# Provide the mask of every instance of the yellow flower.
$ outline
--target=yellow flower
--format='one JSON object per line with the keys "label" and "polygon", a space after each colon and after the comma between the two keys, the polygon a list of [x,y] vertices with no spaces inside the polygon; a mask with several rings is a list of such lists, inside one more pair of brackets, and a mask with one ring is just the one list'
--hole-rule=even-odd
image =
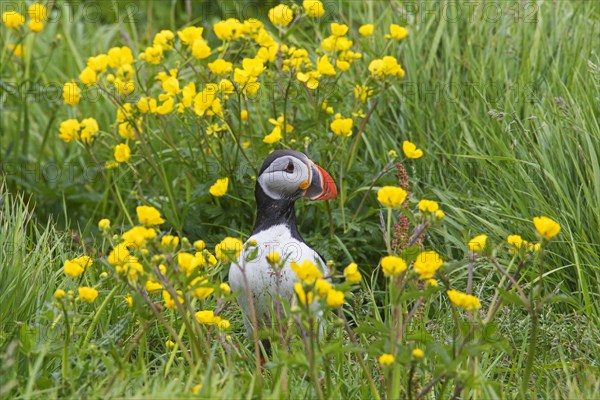
{"label": "yellow flower", "polygon": [[177,78],[172,76],[164,80],[161,84],[162,87],[165,92],[171,95],[175,95],[179,93],[180,91],[179,82]]}
{"label": "yellow flower", "polygon": [[199,311],[195,313],[195,317],[198,322],[198,323],[206,325],[213,325],[217,324],[221,321],[220,317],[214,315],[214,311],[212,310],[202,310],[204,311]]}
{"label": "yellow flower", "polygon": [[215,100],[218,88],[216,84],[207,84],[201,92],[197,93],[194,99],[194,112],[200,116],[204,116],[211,107],[212,107]]}
{"label": "yellow flower", "polygon": [[[163,298],[165,302],[165,306],[168,308],[175,309],[177,308],[177,304],[174,299],[167,290],[163,290],[162,292]],[[180,304],[184,304],[184,298],[182,297],[182,293],[181,291],[177,291],[177,300]]]}
{"label": "yellow flower", "polygon": [[75,82],[66,82],[63,87],[63,98],[65,103],[72,106],[76,105],[79,103],[81,95],[81,91]]}
{"label": "yellow flower", "polygon": [[141,112],[146,113],[153,113],[157,112],[157,103],[156,99],[145,96],[139,99],[137,103],[137,107]]}
{"label": "yellow flower", "polygon": [[95,138],[99,133],[99,127],[97,121],[93,118],[86,118],[81,121],[80,125],[82,129],[80,133],[80,138],[82,142],[87,143],[92,143]]}
{"label": "yellow flower", "polygon": [[159,47],[164,50],[168,50],[172,48],[172,43],[174,39],[174,33],[169,30],[162,30],[156,34],[153,40],[153,47]]}
{"label": "yellow flower", "polygon": [[433,213],[437,211],[439,208],[438,202],[424,199],[419,201],[418,206],[421,211],[425,212],[429,212]]}
{"label": "yellow flower", "polygon": [[468,310],[475,310],[481,308],[481,304],[479,299],[475,296],[469,295],[456,290],[448,290],[447,294],[452,303],[458,307]]}
{"label": "yellow flower", "polygon": [[115,160],[119,163],[127,162],[130,158],[131,150],[129,146],[127,144],[123,143],[124,144],[118,144],[114,149],[114,156]]}
{"label": "yellow flower", "polygon": [[344,292],[332,289],[330,290],[329,290],[326,298],[326,302],[329,307],[333,308],[337,308],[341,307],[344,303]]}
{"label": "yellow flower", "polygon": [[368,98],[373,94],[373,91],[369,86],[357,84],[354,88],[353,93],[354,91],[354,96],[356,99],[360,99],[361,103],[365,103]]}
{"label": "yellow flower", "polygon": [[363,24],[358,30],[360,35],[365,36],[365,37],[368,36],[372,35],[374,31],[374,25],[372,24]]}
{"label": "yellow flower", "polygon": [[423,152],[421,149],[417,149],[416,145],[408,141],[404,141],[403,144],[403,151],[406,157],[412,159],[417,159],[422,157],[423,156]]}
{"label": "yellow flower", "polygon": [[68,143],[74,140],[79,139],[79,131],[81,127],[79,122],[75,119],[69,119],[61,122],[59,129],[59,138]]}
{"label": "yellow flower", "polygon": [[380,203],[385,207],[390,208],[400,208],[405,200],[407,196],[407,192],[403,189],[399,187],[385,186],[378,190],[377,194],[377,198]]}
{"label": "yellow flower", "polygon": [[362,280],[362,276],[359,270],[358,269],[358,265],[355,263],[350,263],[344,270],[344,276],[348,282],[353,283],[357,283],[361,281]]}
{"label": "yellow flower", "polygon": [[224,262],[231,261],[237,258],[240,254],[242,250],[243,246],[242,241],[236,238],[230,237],[225,237],[215,248],[215,253],[217,258]]}
{"label": "yellow flower", "polygon": [[423,350],[419,348],[416,348],[412,350],[412,356],[415,358],[419,359],[424,357],[424,352]]}
{"label": "yellow flower", "polygon": [[523,245],[527,243],[520,235],[508,235],[507,240],[508,244],[515,247],[516,249],[520,249]]}
{"label": "yellow flower", "polygon": [[218,329],[222,331],[230,328],[230,322],[229,320],[221,319],[217,323]]}
{"label": "yellow flower", "polygon": [[392,39],[401,40],[408,36],[408,31],[406,28],[396,24],[391,24],[389,30],[390,28],[390,34],[386,34],[385,37],[387,39]]}
{"label": "yellow flower", "polygon": [[224,41],[233,39],[239,35],[240,31],[243,26],[237,19],[233,18],[229,18],[223,21],[220,21],[213,25],[213,30],[215,34],[219,39]]}
{"label": "yellow flower", "polygon": [[201,300],[205,299],[214,292],[214,288],[203,286],[209,283],[207,278],[197,277],[192,281],[190,285],[192,288],[192,292],[197,299]]}
{"label": "yellow flower", "polygon": [[533,222],[538,235],[547,240],[551,239],[559,233],[561,229],[561,227],[558,223],[551,219],[545,216],[538,217],[534,217]]}
{"label": "yellow flower", "polygon": [[318,0],[307,0],[303,1],[303,7],[306,13],[310,16],[314,18],[317,18],[322,16],[325,12],[324,7],[322,2]]}
{"label": "yellow flower", "polygon": [[149,278],[146,282],[145,287],[148,292],[152,293],[156,293],[161,290],[163,289],[163,288],[162,284],[161,284],[152,278]]}
{"label": "yellow flower", "polygon": [[319,279],[315,281],[315,283],[314,290],[319,297],[322,298],[326,299],[328,294],[331,289],[332,291],[332,286],[327,280],[323,279]]}
{"label": "yellow flower", "polygon": [[146,226],[163,224],[165,221],[161,216],[159,211],[155,208],[151,206],[137,206],[136,209],[136,213],[140,224],[146,225]]}
{"label": "yellow flower", "polygon": [[126,243],[121,243],[114,247],[113,249],[109,254],[108,259],[108,263],[114,266],[121,266],[127,261],[135,257],[130,257],[130,253]]}
{"label": "yellow flower", "polygon": [[435,279],[427,279],[425,283],[426,283],[427,286],[434,287],[438,287],[439,285],[438,281]]}
{"label": "yellow flower", "polygon": [[65,291],[64,290],[59,288],[59,289],[56,290],[54,294],[54,298],[58,300],[63,299],[65,295]]}
{"label": "yellow flower", "polygon": [[64,273],[68,276],[73,278],[77,277],[83,273],[85,269],[82,265],[74,260],[67,260],[64,262],[63,269]]}
{"label": "yellow flower", "polygon": [[347,33],[348,29],[348,26],[344,24],[339,24],[334,22],[330,24],[332,35],[339,37],[343,36]]}
{"label": "yellow flower", "polygon": [[396,276],[405,271],[407,267],[406,262],[402,258],[395,256],[386,256],[382,258],[381,263],[382,270],[385,276]]}
{"label": "yellow flower", "polygon": [[281,255],[277,252],[269,252],[266,257],[267,262],[272,265],[274,264],[278,264],[281,260]]}
{"label": "yellow flower", "polygon": [[15,56],[22,59],[25,52],[25,46],[24,46],[20,44],[16,45],[12,44],[8,44],[7,46],[12,52]]}
{"label": "yellow flower", "polygon": [[189,26],[177,32],[177,34],[182,43],[188,46],[192,46],[195,41],[202,38],[203,28],[201,27]]}
{"label": "yellow flower", "polygon": [[166,250],[171,251],[175,249],[179,243],[179,237],[171,235],[166,235],[161,238],[161,244]]}
{"label": "yellow flower", "polygon": [[122,234],[122,239],[129,247],[134,248],[141,248],[145,247],[146,240],[151,240],[155,238],[157,233],[154,229],[141,226],[135,226],[130,229]]}
{"label": "yellow flower", "polygon": [[221,197],[225,195],[226,194],[228,190],[229,179],[230,178],[226,177],[224,178],[220,178],[210,187],[209,192],[212,196],[217,197]]}
{"label": "yellow flower", "polygon": [[198,240],[193,243],[193,245],[194,249],[201,252],[202,251],[206,248],[206,245],[204,241],[202,240]]}
{"label": "yellow flower", "polygon": [[240,111],[240,119],[243,121],[247,121],[248,119],[248,111],[244,109]]}
{"label": "yellow flower", "polygon": [[445,213],[441,210],[437,210],[434,214],[437,219],[440,220],[444,218],[445,217]]}
{"label": "yellow flower", "polygon": [[39,3],[32,3],[28,8],[28,14],[31,19],[35,21],[41,21],[39,22],[46,20],[47,14],[47,10],[45,6]]}
{"label": "yellow flower", "polygon": [[194,394],[198,394],[202,388],[202,384],[200,383],[198,384],[196,384],[192,389],[192,393]]}
{"label": "yellow flower", "polygon": [[287,121],[282,113],[280,115],[277,119],[271,118],[268,119],[269,123],[273,124],[273,125],[282,129],[283,129],[285,125],[285,132],[287,133],[291,133],[294,129],[294,127],[290,124],[289,119]]}
{"label": "yellow flower", "polygon": [[352,135],[353,120],[350,118],[344,118],[339,114],[337,114],[333,122],[331,122],[330,127],[333,133],[339,136],[343,136],[348,137]]}
{"label": "yellow flower", "polygon": [[204,39],[199,39],[195,40],[192,46],[192,54],[195,58],[199,59],[203,59],[208,58],[211,54],[211,50],[210,48]]}
{"label": "yellow flower", "polygon": [[483,250],[486,246],[488,238],[488,236],[484,234],[481,234],[471,239],[468,243],[469,251],[473,253],[480,252],[484,251]]}
{"label": "yellow flower", "polygon": [[441,266],[444,263],[439,254],[434,251],[424,251],[419,254],[416,259],[414,263],[414,268],[416,272],[420,275],[419,278],[422,279],[429,279],[433,277],[435,273]]}
{"label": "yellow flower", "polygon": [[108,63],[108,56],[105,54],[100,54],[98,55],[93,57],[89,57],[87,61],[87,66],[97,72],[103,72],[106,70]]}
{"label": "yellow flower", "polygon": [[84,287],[79,287],[78,290],[79,299],[87,302],[90,303],[94,302],[98,295],[98,291],[94,288],[90,287]]}
{"label": "yellow flower", "polygon": [[257,58],[244,58],[242,61],[243,70],[249,74],[250,76],[257,77],[266,69],[262,60]]}
{"label": "yellow flower", "polygon": [[95,70],[89,67],[87,67],[79,74],[79,79],[83,84],[88,85],[93,85],[96,83],[97,79],[97,75]]}
{"label": "yellow flower", "polygon": [[391,365],[394,361],[395,359],[393,355],[385,353],[386,354],[382,354],[378,359],[379,363],[383,366],[387,366]]}
{"label": "yellow flower", "polygon": [[268,17],[271,22],[275,25],[283,26],[284,27],[289,25],[294,19],[293,10],[288,6],[283,4],[279,4],[268,11]]}
{"label": "yellow flower", "polygon": [[196,257],[196,256],[186,252],[181,252],[177,254],[177,262],[181,270],[185,272],[188,276],[198,267],[204,264],[204,260],[200,257]]}
{"label": "yellow flower", "polygon": [[298,282],[297,281],[294,285],[294,290],[297,296],[299,302],[304,305],[311,304],[313,300],[313,295],[312,291],[307,293],[304,289],[302,283]]}
{"label": "yellow flower", "polygon": [[219,285],[219,289],[224,296],[228,296],[231,292],[231,287],[226,283],[222,283]]}
{"label": "yellow flower", "polygon": [[23,25],[25,21],[25,17],[21,14],[15,11],[7,11],[2,13],[2,21],[5,26],[10,29],[18,29],[22,25]]}
{"label": "yellow flower", "polygon": [[128,295],[124,296],[124,300],[128,306],[129,308],[133,307],[133,298],[130,294],[126,294]]}
{"label": "yellow flower", "polygon": [[301,264],[298,264],[293,260],[290,265],[291,269],[295,272],[297,276],[300,281],[306,284],[313,284],[317,280],[323,277],[323,273],[315,264],[308,260],[304,260]]}
{"label": "yellow flower", "polygon": [[376,59],[372,61],[369,65],[368,69],[372,76],[376,79],[381,79],[387,76],[393,76],[401,78],[405,76],[405,72],[397,61],[395,57],[391,56],[386,56],[381,59]]}
{"label": "yellow flower", "polygon": [[224,75],[232,72],[233,68],[233,64],[230,62],[226,61],[222,59],[216,59],[216,60],[210,63],[208,63],[208,67],[211,72],[217,75]]}
{"label": "yellow flower", "polygon": [[113,68],[119,68],[126,65],[130,65],[133,61],[133,54],[130,48],[126,46],[120,47],[114,47],[108,50],[107,57],[108,65]]}
{"label": "yellow flower", "polygon": [[318,58],[317,63],[317,71],[321,74],[331,76],[337,75],[334,67],[329,60],[327,55],[323,55],[322,57]]}
{"label": "yellow flower", "polygon": [[37,33],[42,31],[44,26],[43,22],[41,21],[31,19],[28,25],[28,26],[31,31]]}
{"label": "yellow flower", "polygon": [[152,46],[146,48],[139,56],[140,59],[144,60],[150,64],[157,65],[162,61],[163,54],[163,50],[162,46]]}
{"label": "yellow flower", "polygon": [[171,349],[175,347],[175,343],[173,341],[169,340],[168,340],[165,342],[165,346],[170,349]]}
{"label": "yellow flower", "polygon": [[271,133],[267,135],[263,138],[263,142],[267,144],[271,145],[281,140],[282,139],[281,130],[279,126],[275,126],[271,132]]}

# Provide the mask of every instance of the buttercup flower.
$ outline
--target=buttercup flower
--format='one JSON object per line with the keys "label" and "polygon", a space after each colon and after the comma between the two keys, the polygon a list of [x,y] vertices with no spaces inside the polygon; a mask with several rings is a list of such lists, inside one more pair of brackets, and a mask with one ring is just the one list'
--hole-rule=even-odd
{"label": "buttercup flower", "polygon": [[405,271],[407,267],[406,262],[402,258],[395,256],[384,256],[381,261],[381,266],[385,276],[396,276]]}
{"label": "buttercup flower", "polygon": [[231,292],[231,287],[226,283],[222,283],[219,285],[219,289],[224,296],[228,296]]}
{"label": "buttercup flower", "polygon": [[358,265],[355,263],[350,263],[344,270],[344,276],[348,282],[353,283],[357,283],[361,281],[362,280],[362,276],[359,270],[358,269]]}
{"label": "buttercup flower", "polygon": [[488,236],[484,234],[475,237],[471,239],[468,243],[469,251],[473,253],[478,253],[482,252],[485,247],[487,243]]}
{"label": "buttercup flower", "polygon": [[414,358],[418,358],[419,359],[424,357],[424,352],[423,350],[419,348],[416,348],[412,350],[412,353],[411,353]]}
{"label": "buttercup flower", "polygon": [[337,114],[333,122],[331,122],[330,127],[333,133],[339,136],[343,136],[348,137],[352,135],[353,120],[350,118],[342,118],[341,114]]}
{"label": "buttercup flower", "polygon": [[281,261],[281,255],[277,252],[270,252],[266,255],[266,259],[268,263],[272,265],[277,264]]}
{"label": "buttercup flower", "polygon": [[405,200],[407,196],[407,192],[403,189],[399,187],[385,186],[378,190],[377,194],[377,198],[380,203],[385,207],[390,208],[399,208]]}
{"label": "buttercup flower", "polygon": [[84,287],[79,287],[78,290],[79,299],[87,302],[90,303],[94,302],[98,295],[98,291],[94,288],[90,287]]}
{"label": "buttercup flower", "polygon": [[214,315],[214,311],[212,310],[202,310],[204,311],[199,311],[195,313],[195,317],[198,322],[198,323],[206,325],[213,325],[218,324],[218,322],[222,319],[219,317]]}
{"label": "buttercup flower", "polygon": [[96,83],[97,81],[97,74],[96,72],[93,68],[87,67],[79,74],[79,79],[83,84],[88,85],[92,85]]}
{"label": "buttercup flower", "polygon": [[236,238],[226,237],[215,247],[215,253],[217,258],[224,262],[232,261],[238,257],[242,251],[243,245],[242,241]]}
{"label": "buttercup flower", "polygon": [[10,42],[7,46],[9,50],[11,50],[14,55],[19,58],[23,58],[23,57],[25,53],[25,47],[22,45],[21,44],[15,45],[11,43]]}
{"label": "buttercup flower", "polygon": [[147,225],[145,226],[158,225],[163,224],[165,221],[161,216],[159,211],[155,208],[151,206],[137,206],[136,209],[136,213],[140,224]]}
{"label": "buttercup flower", "polygon": [[372,24],[364,24],[366,25],[362,25],[358,30],[360,35],[365,36],[365,37],[368,36],[372,35],[374,31],[374,25]]}
{"label": "buttercup flower", "polygon": [[79,139],[79,131],[81,127],[80,123],[75,119],[69,119],[61,122],[59,129],[59,138],[68,143],[75,140]]}
{"label": "buttercup flower", "polygon": [[76,105],[79,103],[81,95],[81,91],[75,82],[66,82],[63,87],[63,98],[65,103],[72,106]]}
{"label": "buttercup flower", "polygon": [[63,299],[65,295],[65,291],[64,290],[59,288],[59,289],[56,290],[54,294],[54,298],[58,300]]}
{"label": "buttercup flower", "polygon": [[88,144],[93,142],[94,139],[98,136],[99,132],[99,127],[97,121],[93,118],[86,118],[81,121],[80,125],[82,129],[79,134],[81,141]]}
{"label": "buttercup flower", "polygon": [[23,25],[25,21],[25,17],[21,14],[15,11],[7,11],[2,13],[2,21],[5,26],[10,29],[18,29],[22,25]]}
{"label": "buttercup flower", "polygon": [[202,240],[198,240],[193,243],[193,245],[194,249],[200,252],[204,250],[206,247],[206,245],[204,241]]}
{"label": "buttercup flower", "polygon": [[114,156],[115,160],[119,163],[127,162],[130,158],[131,150],[129,146],[127,144],[123,143],[124,144],[119,144],[115,147],[114,152]]}
{"label": "buttercup flower", "polygon": [[372,61],[369,65],[368,69],[372,76],[376,79],[382,79],[388,76],[392,76],[402,78],[405,76],[405,72],[401,66],[397,61],[395,57],[391,56],[385,56],[381,59],[376,59]]}
{"label": "buttercup flower", "polygon": [[304,260],[301,264],[298,264],[293,260],[290,265],[291,269],[295,272],[299,280],[306,284],[312,284],[318,279],[323,278],[323,273],[315,264],[308,260]]}
{"label": "buttercup flower", "polygon": [[389,30],[390,30],[390,34],[386,34],[385,37],[387,39],[392,39],[401,40],[408,36],[408,31],[406,28],[396,24],[391,24]]}
{"label": "buttercup flower", "polygon": [[439,204],[435,201],[423,199],[419,201],[418,206],[421,211],[426,212],[434,213],[435,212],[439,209]]}
{"label": "buttercup flower", "polygon": [[82,267],[80,263],[78,263],[73,260],[67,260],[64,262],[63,269],[64,273],[68,276],[73,278],[77,277],[82,274],[84,271],[83,265]]}
{"label": "buttercup flower", "polygon": [[171,251],[175,249],[179,243],[179,237],[171,235],[166,235],[161,238],[161,245],[167,250]]}
{"label": "buttercup flower", "polygon": [[212,196],[216,197],[220,197],[224,196],[227,192],[228,189],[229,179],[230,178],[227,177],[223,178],[217,179],[217,181],[210,187],[209,192]]}
{"label": "buttercup flower", "polygon": [[133,54],[130,48],[126,46],[120,47],[114,47],[108,50],[107,57],[108,65],[113,68],[119,68],[126,65],[130,65],[133,61]]}
{"label": "buttercup flower", "polygon": [[378,359],[379,363],[383,366],[387,366],[391,365],[394,361],[395,359],[393,355],[385,353],[386,354],[382,354]]}
{"label": "buttercup flower", "polygon": [[325,12],[322,1],[316,0],[306,0],[304,1],[303,2],[303,7],[306,13],[310,16],[314,18],[317,18],[322,16]]}
{"label": "buttercup flower", "polygon": [[320,278],[315,281],[314,291],[315,291],[318,297],[322,299],[326,299],[328,294],[331,289],[332,291],[332,286],[327,280]]}
{"label": "buttercup flower", "polygon": [[329,290],[327,294],[326,301],[327,305],[332,308],[337,308],[341,307],[344,303],[344,292],[332,289],[330,290]]}
{"label": "buttercup flower", "polygon": [[415,270],[419,275],[419,279],[428,279],[432,278],[437,270],[442,266],[443,262],[439,254],[434,251],[424,251],[419,254],[416,259],[413,266]]}
{"label": "buttercup flower", "polygon": [[208,63],[208,67],[211,72],[217,75],[224,75],[232,72],[233,68],[233,64],[230,62],[226,61],[222,59],[218,59],[210,63]]}
{"label": "buttercup flower", "polygon": [[294,19],[293,10],[288,6],[283,4],[279,4],[268,11],[268,17],[271,22],[275,25],[277,25],[285,27],[289,25]]}
{"label": "buttercup flower", "polygon": [[481,305],[480,301],[477,297],[463,293],[459,291],[455,290],[448,290],[447,294],[452,303],[458,307],[468,310],[473,310],[480,309]]}
{"label": "buttercup flower", "polygon": [[344,36],[348,31],[348,26],[344,24],[339,24],[334,22],[330,24],[332,35],[339,37]]}
{"label": "buttercup flower", "polygon": [[416,145],[408,141],[404,141],[403,144],[403,151],[406,157],[412,159],[417,159],[422,157],[423,156],[423,152],[421,149],[417,149]]}
{"label": "buttercup flower", "polygon": [[537,234],[546,240],[550,240],[560,232],[561,228],[559,224],[553,220],[545,216],[541,216],[539,217],[534,217],[533,221]]}
{"label": "buttercup flower", "polygon": [[310,290],[308,293],[304,290],[302,283],[298,282],[297,281],[294,285],[294,290],[300,303],[305,305],[310,304],[312,303],[313,299],[313,294]]}

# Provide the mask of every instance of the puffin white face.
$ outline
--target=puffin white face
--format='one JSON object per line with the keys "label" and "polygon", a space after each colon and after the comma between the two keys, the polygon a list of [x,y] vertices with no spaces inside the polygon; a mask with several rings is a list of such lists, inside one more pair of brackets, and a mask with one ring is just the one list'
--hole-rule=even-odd
{"label": "puffin white face", "polygon": [[295,200],[302,196],[312,200],[328,200],[337,198],[337,190],[334,181],[326,171],[312,161],[303,153],[291,150],[276,150],[268,156],[263,165],[262,172],[257,179],[257,183],[268,197],[274,200]]}
{"label": "puffin white face", "polygon": [[308,164],[310,161],[302,153],[298,153],[306,159],[302,160],[294,155],[284,155],[275,159],[262,173],[257,180],[266,195],[275,200],[288,199],[296,199],[303,195],[310,185],[312,172]]}

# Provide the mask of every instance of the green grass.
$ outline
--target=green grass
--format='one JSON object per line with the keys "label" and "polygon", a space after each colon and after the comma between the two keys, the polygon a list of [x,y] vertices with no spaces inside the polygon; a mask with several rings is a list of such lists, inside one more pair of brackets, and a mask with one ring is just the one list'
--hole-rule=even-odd
{"label": "green grass", "polygon": [[[530,218],[546,214],[560,223],[563,229],[546,254],[545,291],[556,291],[562,301],[548,305],[541,316],[539,347],[534,369],[537,396],[544,398],[594,398],[600,388],[597,344],[600,340],[600,117],[599,6],[592,1],[498,2],[503,14],[494,19],[478,8],[449,20],[434,2],[332,2],[349,26],[372,22],[380,29],[393,21],[409,27],[410,33],[397,57],[408,73],[403,82],[387,91],[358,142],[355,160],[344,172],[345,203],[331,204],[335,239],[329,238],[322,208],[301,204],[298,213],[304,238],[342,266],[353,258],[368,272],[375,268],[384,248],[375,196],[371,195],[358,219],[344,229],[370,184],[387,162],[389,149],[401,150],[401,142],[408,138],[425,150],[426,156],[408,168],[419,198],[438,199],[447,215],[444,227],[431,232],[428,243],[449,258],[462,258],[469,238],[485,231],[495,243],[514,232],[534,241]],[[85,252],[100,257],[105,250],[95,228],[97,220],[108,215],[117,223],[127,219],[106,181],[86,177],[93,163],[87,154],[57,139],[58,122],[72,116],[59,101],[12,95],[11,84],[32,80],[51,88],[77,76],[87,57],[122,42],[135,47],[161,29],[176,29],[189,19],[182,13],[186,2],[141,3],[132,21],[111,17],[95,23],[83,18],[84,8],[72,8],[73,17],[49,24],[37,40],[26,71],[10,60],[1,67],[1,166],[5,181],[0,193],[0,358],[0,397],[144,396],[158,398],[190,393],[192,372],[178,362],[166,373],[169,360],[159,336],[142,337],[143,348],[130,360],[119,359],[118,352],[132,343],[137,333],[135,322],[122,303],[101,315],[92,343],[97,348],[85,349],[73,360],[69,385],[61,385],[62,331],[48,328],[59,313],[49,305],[61,278],[63,259]],[[170,206],[181,214],[169,221],[176,231],[214,244],[227,233],[248,236],[252,225],[252,181],[237,180],[236,195],[249,203],[240,212],[221,213],[220,208],[201,199],[213,177],[190,163],[172,186],[177,201]],[[518,394],[528,344],[529,316],[520,307],[507,303],[498,314],[497,333],[501,339],[487,350],[474,368],[471,398],[513,398]],[[250,358],[238,358],[217,374],[202,371],[192,378],[218,390],[204,395],[225,398],[238,397],[255,383]],[[369,397],[363,374],[349,374],[343,363],[357,363],[349,354],[338,355],[337,383],[331,397]],[[431,305],[426,310],[428,336],[447,342],[454,323],[446,308]],[[313,396],[303,368],[289,370],[289,398]],[[280,370],[265,372],[263,397],[280,398],[286,390]],[[99,103],[79,105],[82,115],[93,115],[103,127],[113,123],[115,112]],[[355,299],[353,310],[370,315],[379,289],[377,284]],[[209,26],[222,16],[215,6],[194,8],[192,23]],[[149,201],[166,196],[164,185],[143,176]],[[296,29],[289,39],[299,43],[315,43],[314,33]],[[170,178],[179,177],[178,157],[166,158],[165,171]],[[232,334],[242,354],[250,354],[240,326]],[[476,271],[475,282],[495,281],[488,267]],[[130,211],[139,200],[127,195],[130,188],[122,184],[119,188]],[[451,272],[457,282],[466,280],[465,266]],[[526,269],[523,282],[534,282],[538,272]],[[335,93],[331,103],[346,101],[348,93]],[[326,158],[332,150],[322,146],[315,152]],[[396,182],[390,173],[377,184]],[[224,199],[226,207],[240,207],[240,203]],[[60,0],[57,5],[65,14],[69,6]],[[92,284],[100,280],[97,273],[89,278]],[[222,14],[232,3],[221,3]],[[379,49],[384,39],[373,38]],[[365,68],[354,73],[359,80]],[[326,126],[314,126],[317,134]],[[240,316],[232,309],[232,321]],[[334,162],[334,171],[344,169]]]}

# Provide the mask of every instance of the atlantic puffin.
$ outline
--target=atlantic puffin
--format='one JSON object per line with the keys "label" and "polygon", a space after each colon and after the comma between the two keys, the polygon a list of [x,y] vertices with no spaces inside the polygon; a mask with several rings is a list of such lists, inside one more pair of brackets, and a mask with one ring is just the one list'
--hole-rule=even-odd
{"label": "atlantic puffin", "polygon": [[[298,230],[294,207],[294,203],[302,197],[312,200],[328,200],[337,198],[337,188],[331,176],[322,168],[313,162],[303,153],[291,150],[276,150],[267,156],[258,174],[255,187],[256,209],[256,220],[253,231],[236,262],[231,264],[229,274],[229,282],[232,289],[238,292],[237,301],[243,313],[248,336],[252,329],[250,301],[248,294],[252,295],[258,328],[272,327],[270,304],[274,304],[278,296],[291,302],[294,298],[294,283],[299,280],[290,265],[294,261],[299,265],[307,259],[321,268],[324,276],[328,276],[329,272],[326,264],[319,254],[305,243]],[[277,252],[281,257],[282,268],[277,273],[267,260],[267,254]],[[256,252],[254,258],[248,261],[248,257],[252,252]],[[245,273],[249,291],[245,288],[244,275]],[[264,346],[269,341],[263,341]]]}

